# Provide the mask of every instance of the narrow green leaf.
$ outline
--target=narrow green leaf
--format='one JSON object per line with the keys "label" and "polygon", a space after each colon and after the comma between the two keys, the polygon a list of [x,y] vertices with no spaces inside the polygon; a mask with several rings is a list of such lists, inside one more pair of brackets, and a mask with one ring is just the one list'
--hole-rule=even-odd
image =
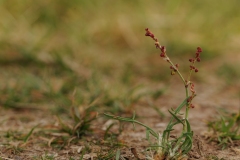
{"label": "narrow green leaf", "polygon": [[[162,141],[164,144],[165,140],[167,140],[171,131],[175,129],[167,129],[163,131],[163,133],[162,138],[163,136]],[[167,136],[167,137],[166,138],[166,136]]]}
{"label": "narrow green leaf", "polygon": [[175,129],[168,129],[164,130],[164,132],[170,132],[174,130]]}
{"label": "narrow green leaf", "polygon": [[231,128],[233,127],[235,122],[234,119],[229,119],[228,124],[227,126],[226,124],[226,131],[224,132],[230,132]]}
{"label": "narrow green leaf", "polygon": [[184,123],[173,113],[169,110],[168,109],[169,112],[178,122],[183,124],[184,126]]}
{"label": "narrow green leaf", "polygon": [[158,139],[159,137],[159,135],[155,132],[149,128],[149,133],[153,135],[154,137]]}
{"label": "narrow green leaf", "polygon": [[120,149],[118,149],[116,153],[116,160],[119,160],[120,158]]}
{"label": "narrow green leaf", "polygon": [[221,126],[222,132],[225,132],[227,127],[226,127],[224,118],[222,116],[221,118],[221,122],[222,128]]}
{"label": "narrow green leaf", "polygon": [[104,134],[104,140],[106,140],[108,135],[109,130],[116,124],[114,123],[113,123],[109,125],[106,130]]}
{"label": "narrow green leaf", "polygon": [[79,159],[79,160],[83,160],[83,158],[84,154],[82,154],[80,158]]}
{"label": "narrow green leaf", "polygon": [[182,145],[181,148],[184,152],[185,153],[187,153],[191,150],[192,146],[192,136],[186,135],[185,140]]}
{"label": "narrow green leaf", "polygon": [[182,108],[182,107],[186,105],[187,103],[187,101],[189,97],[188,97],[176,108],[175,113],[176,115]]}
{"label": "narrow green leaf", "polygon": [[35,126],[34,126],[27,135],[24,139],[24,142],[27,142],[29,138],[32,134],[34,130],[39,124]]}
{"label": "narrow green leaf", "polygon": [[234,135],[232,139],[235,140],[240,140],[240,135]]}
{"label": "narrow green leaf", "polygon": [[189,122],[186,118],[185,120],[187,125],[187,131],[190,132],[191,132],[191,127]]}
{"label": "narrow green leaf", "polygon": [[149,133],[152,134],[155,138],[159,139],[159,136],[156,132],[146,125],[136,120],[129,118],[124,118],[119,116],[115,116],[104,113],[104,115],[110,118],[115,119],[121,121],[131,122],[133,125],[133,127],[135,127],[135,123],[144,127],[149,130]]}
{"label": "narrow green leaf", "polygon": [[150,130],[146,129],[146,139],[149,140],[149,131]]}
{"label": "narrow green leaf", "polygon": [[[179,124],[179,122],[177,121],[168,126],[168,129],[170,129],[173,128],[173,126],[177,125],[177,124]],[[180,123],[181,123],[181,122]]]}
{"label": "narrow green leaf", "polygon": [[134,110],[132,119],[135,120],[135,112]]}
{"label": "narrow green leaf", "polygon": [[185,140],[182,145],[184,147],[188,145],[190,143],[192,143],[192,138],[188,135],[186,135],[185,138]]}

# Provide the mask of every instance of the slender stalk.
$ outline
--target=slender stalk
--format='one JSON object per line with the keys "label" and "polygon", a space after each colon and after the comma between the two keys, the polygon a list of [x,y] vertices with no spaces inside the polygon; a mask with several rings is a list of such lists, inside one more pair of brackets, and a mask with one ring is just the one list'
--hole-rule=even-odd
{"label": "slender stalk", "polygon": [[185,86],[186,84],[186,82],[179,70],[178,70],[169,58],[167,57],[168,60],[167,60],[176,70],[176,71],[180,77],[184,84]]}
{"label": "slender stalk", "polygon": [[[174,67],[177,73],[183,82],[185,89],[186,94],[186,98],[188,98],[189,95],[188,90],[188,84],[187,84],[190,79],[191,74],[192,70],[190,70],[189,76],[187,80],[187,81],[184,79],[182,75],[178,69],[178,68],[175,67],[175,66],[169,58],[167,58],[169,63]],[[188,120],[189,105],[190,104],[186,104],[185,119]],[[184,124],[184,129],[183,129],[186,133],[187,128],[186,130],[186,120]]]}
{"label": "slender stalk", "polygon": [[[190,104],[187,104],[187,106],[186,106],[186,111],[185,111],[185,119],[188,120],[189,106]],[[190,71],[189,71],[189,75],[188,75],[187,82],[190,82],[190,78],[191,78],[192,71],[194,70],[190,69]],[[193,65],[192,65],[194,67],[195,64],[195,61],[193,62]],[[188,92],[188,86],[186,88]],[[188,98],[188,94],[186,94]],[[185,124],[186,124],[186,123]],[[185,128],[186,129],[186,128]],[[185,131],[186,131],[186,130]]]}
{"label": "slender stalk", "polygon": [[[187,80],[188,81],[190,81],[191,75],[193,70],[191,69],[190,68],[189,74]],[[194,67],[195,63],[195,61],[194,61],[192,66]]]}
{"label": "slender stalk", "polygon": [[[187,126],[186,122],[187,124],[186,120],[188,120],[189,106],[189,104],[186,104],[185,118],[185,121],[184,130],[186,133],[187,129],[186,127]],[[186,91],[187,89],[186,93],[186,97],[188,97],[188,90],[186,86]]]}

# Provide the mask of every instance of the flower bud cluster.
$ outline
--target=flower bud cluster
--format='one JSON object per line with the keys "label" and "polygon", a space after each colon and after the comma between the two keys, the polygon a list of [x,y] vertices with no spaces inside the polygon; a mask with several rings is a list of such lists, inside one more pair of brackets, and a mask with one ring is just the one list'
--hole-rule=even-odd
{"label": "flower bud cluster", "polygon": [[195,70],[193,71],[198,72],[199,70],[194,66],[195,62],[200,62],[201,61],[200,56],[201,51],[202,53],[202,49],[199,47],[197,47],[196,56],[194,58],[190,58],[189,60],[192,64],[190,66],[190,70]]}
{"label": "flower bud cluster", "polygon": [[194,85],[191,81],[190,86],[190,90],[193,96],[194,95],[195,95],[196,92],[194,88]]}
{"label": "flower bud cluster", "polygon": [[192,104],[190,104],[191,109],[192,108],[194,108],[196,107]]}
{"label": "flower bud cluster", "polygon": [[166,47],[165,46],[161,46],[160,43],[159,43],[157,38],[155,38],[154,34],[147,28],[144,30],[146,31],[145,36],[149,36],[150,37],[155,41],[155,44],[156,48],[161,50],[161,52],[160,57],[165,58],[163,59],[168,60],[168,57],[166,55]]}
{"label": "flower bud cluster", "polygon": [[171,75],[174,75],[178,69],[179,65],[180,64],[175,64],[174,66],[170,66],[170,68],[172,71],[171,70]]}
{"label": "flower bud cluster", "polygon": [[148,36],[152,38],[155,42],[156,49],[157,48],[159,48],[160,50],[161,47],[159,43],[157,38],[155,38],[154,34],[147,28],[144,30],[146,31],[145,36]]}
{"label": "flower bud cluster", "polygon": [[194,84],[191,82],[190,81],[190,86],[191,96],[187,99],[189,100],[187,100],[190,105],[189,107],[194,108],[195,106],[191,103],[192,99],[196,96],[196,92],[194,88]]}

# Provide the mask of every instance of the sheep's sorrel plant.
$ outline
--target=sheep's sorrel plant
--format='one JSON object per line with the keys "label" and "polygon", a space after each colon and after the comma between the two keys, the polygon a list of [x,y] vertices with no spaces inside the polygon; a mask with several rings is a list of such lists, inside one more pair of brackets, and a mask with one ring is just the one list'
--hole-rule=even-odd
{"label": "sheep's sorrel plant", "polygon": [[[170,109],[169,112],[172,117],[169,122],[166,128],[161,135],[146,125],[140,122],[135,120],[135,115],[131,118],[127,118],[105,114],[106,116],[110,118],[119,120],[138,124],[146,128],[147,138],[151,135],[156,138],[157,142],[157,154],[153,157],[146,157],[149,159],[179,159],[187,157],[188,152],[192,149],[193,132],[191,128],[190,124],[188,120],[189,109],[195,107],[192,103],[193,98],[197,95],[194,89],[194,85],[191,81],[192,72],[198,72],[198,70],[195,66],[196,62],[201,62],[200,56],[202,49],[198,46],[194,57],[189,59],[190,63],[190,70],[186,80],[182,75],[178,68],[179,68],[179,64],[174,64],[168,56],[166,52],[166,48],[160,45],[157,38],[156,39],[154,35],[147,27],[145,36],[150,36],[155,42],[155,47],[161,51],[160,56],[161,57],[170,64],[171,73],[172,75],[177,74],[181,79],[185,89],[186,99],[175,109]],[[181,133],[177,136],[173,135],[172,132],[174,130],[174,126],[179,124],[183,126]],[[184,115],[179,112],[185,109]]]}

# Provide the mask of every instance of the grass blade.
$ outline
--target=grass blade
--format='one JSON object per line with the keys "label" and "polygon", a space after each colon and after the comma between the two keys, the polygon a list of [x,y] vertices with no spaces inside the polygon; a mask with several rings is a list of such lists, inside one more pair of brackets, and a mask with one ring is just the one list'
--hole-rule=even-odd
{"label": "grass blade", "polygon": [[116,153],[116,160],[119,160],[120,158],[120,149],[118,149]]}
{"label": "grass blade", "polygon": [[186,121],[187,128],[187,132],[191,132],[191,127],[189,122],[186,118],[185,122]]}
{"label": "grass blade", "polygon": [[34,126],[23,140],[24,140],[25,144],[27,142],[29,138],[32,134],[34,130],[39,124],[35,126]]}
{"label": "grass blade", "polygon": [[188,103],[187,101],[189,97],[188,97],[176,108],[175,113],[176,115],[183,107],[184,106]]}
{"label": "grass blade", "polygon": [[181,120],[173,113],[169,110],[168,109],[169,112],[178,122],[183,124],[183,125],[185,124],[181,121],[183,120]]}

